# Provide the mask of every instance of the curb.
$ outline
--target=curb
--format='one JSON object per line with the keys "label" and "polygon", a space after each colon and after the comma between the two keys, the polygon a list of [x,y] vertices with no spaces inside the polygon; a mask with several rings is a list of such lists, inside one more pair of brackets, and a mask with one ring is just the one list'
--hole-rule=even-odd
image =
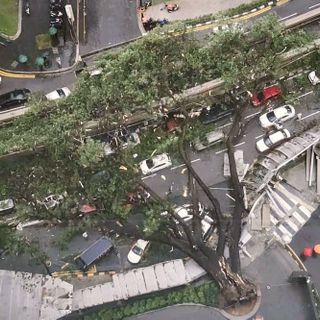
{"label": "curb", "polygon": [[112,271],[100,272],[96,271],[96,269],[94,266],[94,270],[86,272],[76,271],[74,272],[70,271],[62,272],[64,271],[58,272],[54,272],[52,273],[52,277],[57,278],[61,278],[65,279],[76,278],[80,280],[86,278],[92,278],[98,276],[107,276],[105,275],[111,276],[115,274],[117,272]]}
{"label": "curb", "polygon": [[289,244],[284,244],[285,249],[286,249],[291,256],[293,258],[300,268],[302,270],[306,272],[307,272],[307,269],[304,264],[300,258],[294,251]]}
{"label": "curb", "polygon": [[156,312],[169,309],[173,307],[182,306],[180,307],[189,306],[200,307],[206,309],[212,309],[227,319],[234,320],[246,320],[255,315],[260,306],[261,298],[261,293],[259,288],[259,293],[260,295],[257,300],[259,300],[259,303],[256,303],[256,305],[253,309],[252,311],[245,315],[237,317],[231,315],[227,313],[222,309],[221,309],[211,306],[201,304],[191,303],[181,303],[175,304],[158,309],[154,310],[146,311],[148,312],[141,313],[135,316],[133,316],[129,319],[139,319],[140,316],[149,314],[151,315]]}
{"label": "curb", "polygon": [[5,39],[13,41],[17,39],[20,35],[21,34],[22,16],[22,0],[19,0],[18,11],[18,25],[16,34],[13,36],[9,36],[5,34],[1,33],[0,32],[0,36],[4,38]]}

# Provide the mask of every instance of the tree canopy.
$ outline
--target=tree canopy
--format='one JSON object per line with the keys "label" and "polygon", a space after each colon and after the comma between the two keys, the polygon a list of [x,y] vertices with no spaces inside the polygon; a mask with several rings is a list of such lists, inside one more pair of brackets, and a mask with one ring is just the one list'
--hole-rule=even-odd
{"label": "tree canopy", "polygon": [[192,35],[181,33],[176,36],[162,34],[158,31],[152,32],[116,54],[106,54],[98,63],[104,72],[99,76],[90,77],[86,74],[78,81],[76,89],[71,96],[64,100],[53,104],[42,101],[30,101],[31,112],[14,121],[12,125],[0,129],[0,156],[18,150],[28,150],[41,145],[48,146],[50,150],[60,149],[64,152],[69,143],[73,143],[73,137],[83,136],[82,125],[87,121],[93,119],[99,119],[110,125],[115,123],[124,117],[129,116],[142,107],[152,113],[154,112],[154,102],[165,96],[171,96],[191,87],[219,77],[224,79],[228,87],[238,84],[247,85],[260,74],[269,74],[276,73],[280,65],[276,53],[295,47],[303,45],[310,40],[310,36],[301,31],[289,33],[284,33],[275,16],[269,15],[254,24],[250,30],[245,26],[233,28],[213,34],[205,43],[196,40]]}

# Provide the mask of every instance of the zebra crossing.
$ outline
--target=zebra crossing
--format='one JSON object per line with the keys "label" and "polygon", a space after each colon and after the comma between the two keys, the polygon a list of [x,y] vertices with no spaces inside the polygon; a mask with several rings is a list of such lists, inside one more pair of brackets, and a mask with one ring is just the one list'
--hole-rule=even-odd
{"label": "zebra crossing", "polygon": [[290,243],[293,237],[309,219],[316,208],[307,202],[292,191],[290,191],[287,185],[282,182],[278,182],[273,185],[267,184],[266,193],[270,201],[270,207],[271,209],[270,218],[272,226],[271,231],[276,238],[282,242],[286,243]]}

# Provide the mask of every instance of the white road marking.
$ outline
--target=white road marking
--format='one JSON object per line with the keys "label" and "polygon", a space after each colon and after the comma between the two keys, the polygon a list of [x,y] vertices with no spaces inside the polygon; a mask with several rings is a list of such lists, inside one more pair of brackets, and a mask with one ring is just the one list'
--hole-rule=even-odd
{"label": "white road marking", "polygon": [[201,160],[199,157],[198,159],[192,160],[191,163],[193,163]]}
{"label": "white road marking", "polygon": [[313,91],[310,91],[297,97],[298,99],[302,99],[301,98],[313,93]]}
{"label": "white road marking", "polygon": [[316,7],[320,6],[320,3],[313,5],[309,7],[308,8],[308,9],[312,9]]}
{"label": "white road marking", "polygon": [[215,154],[217,155],[227,151],[227,149],[223,149],[221,150],[216,152]]}
{"label": "white road marking", "polygon": [[226,196],[230,199],[235,202],[235,199],[227,193],[226,192]]}
{"label": "white road marking", "polygon": [[146,176],[140,179],[143,180],[153,177],[157,175],[155,172],[154,174]]}
{"label": "white road marking", "polygon": [[222,129],[231,125],[233,123],[231,122],[229,123],[228,123],[224,125],[217,127],[217,129]]}
{"label": "white road marking", "polygon": [[258,139],[264,136],[266,134],[262,134],[256,137],[254,138],[257,139]]}
{"label": "white road marking", "polygon": [[237,147],[242,145],[246,143],[245,141],[243,142],[242,142],[234,146],[235,147]]}
{"label": "white road marking", "polygon": [[[221,150],[216,152],[215,154],[220,154],[227,151],[227,149],[223,149]],[[242,142],[234,146],[235,147],[241,146],[242,145],[246,143],[245,141],[243,142]]]}
{"label": "white road marking", "polygon": [[319,113],[320,113],[320,109],[319,111],[317,111],[302,118],[297,121],[300,121],[306,119]]}
{"label": "white road marking", "polygon": [[245,119],[248,119],[255,116],[255,115],[260,114],[260,110],[259,112],[257,112],[253,114],[251,114],[245,117]]}
{"label": "white road marking", "polygon": [[289,18],[296,16],[298,13],[293,13],[295,14],[292,14],[283,18],[279,19],[278,21],[280,22]]}
{"label": "white road marking", "polygon": [[186,165],[184,164],[182,164],[171,168],[170,170],[174,170],[182,167]]}

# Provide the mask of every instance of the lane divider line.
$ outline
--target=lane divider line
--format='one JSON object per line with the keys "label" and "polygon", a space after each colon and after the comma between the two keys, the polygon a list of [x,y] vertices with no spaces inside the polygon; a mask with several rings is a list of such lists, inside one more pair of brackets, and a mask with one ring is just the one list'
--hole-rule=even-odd
{"label": "lane divider line", "polygon": [[279,19],[279,22],[283,21],[292,17],[296,16],[298,13],[294,13],[290,15],[283,18]]}

